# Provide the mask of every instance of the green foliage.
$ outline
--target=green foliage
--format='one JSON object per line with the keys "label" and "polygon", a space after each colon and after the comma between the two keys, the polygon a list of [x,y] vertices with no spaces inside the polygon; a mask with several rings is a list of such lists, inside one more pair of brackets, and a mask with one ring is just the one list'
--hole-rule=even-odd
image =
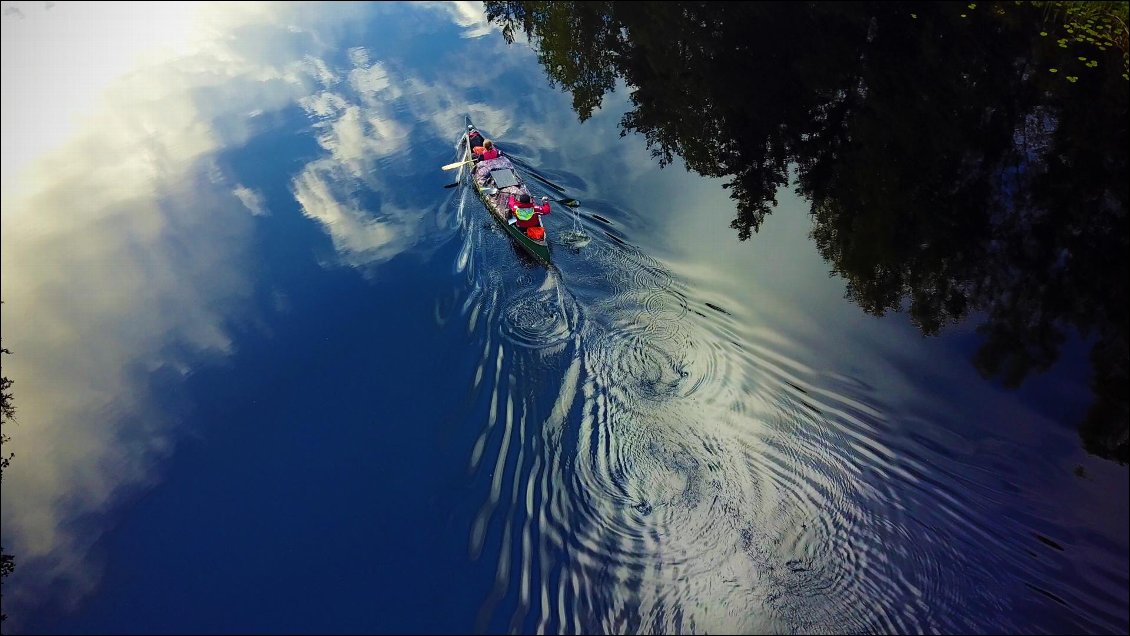
{"label": "green foliage", "polygon": [[[6,377],[0,377],[0,426],[14,420],[15,414],[15,408],[12,398],[11,388],[13,381]],[[0,586],[2,586],[2,581],[14,571],[14,557],[6,552],[0,546]],[[9,465],[12,454],[5,456],[0,451],[0,480],[2,480],[3,472]],[[10,440],[8,436],[0,432],[0,447]],[[7,355],[11,353],[8,349],[0,348],[0,355]],[[7,615],[0,611],[0,622],[6,621]],[[0,603],[2,603],[2,594],[0,594]]]}
{"label": "green foliage", "polygon": [[[1057,39],[1058,47],[1063,48],[1075,45],[1091,51],[1105,52],[1113,48],[1121,52],[1122,76],[1124,80],[1130,78],[1130,32],[1129,28],[1130,1],[1038,1],[1034,0],[1029,3],[1042,10],[1044,22],[1053,30],[1064,34]],[[1087,68],[1093,68],[1099,64],[1095,59],[1093,64],[1088,64]],[[1039,34],[1044,37],[1049,32],[1045,30]],[[1085,61],[1085,57],[1079,57],[1080,61]]]}
{"label": "green foliage", "polygon": [[[0,582],[14,572],[15,564],[13,555],[3,552],[3,548],[0,548]],[[0,623],[7,619],[7,615],[0,610]],[[2,599],[2,594],[0,594],[0,599]]]}
{"label": "green foliage", "polygon": [[904,3],[486,2],[487,15],[511,37],[520,27],[535,47],[551,82],[571,92],[578,118],[586,120],[619,78],[627,86],[631,108],[621,119],[621,135],[640,133],[661,166],[682,159],[691,171],[725,180],[737,212],[730,225],[747,241],[774,210],[776,193],[795,179],[797,192],[811,202],[812,238],[834,274],[845,280],[846,296],[872,315],[904,310],[924,334],[936,334],[950,324],[976,315],[984,341],[972,362],[982,374],[1015,386],[1055,364],[1071,329],[1091,339],[1095,403],[1079,430],[1089,451],[1124,462],[1127,454],[1126,338],[1130,232],[1127,228],[1127,90],[1112,59],[1115,51],[1080,50],[1066,57],[1055,41],[1038,36],[1050,15],[1031,4],[993,4],[964,19],[955,3],[914,3],[911,15]]}

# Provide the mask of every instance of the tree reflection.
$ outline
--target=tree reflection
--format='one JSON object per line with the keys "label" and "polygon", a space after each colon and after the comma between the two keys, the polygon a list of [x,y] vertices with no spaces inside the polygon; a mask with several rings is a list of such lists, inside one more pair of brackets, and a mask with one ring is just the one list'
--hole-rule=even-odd
{"label": "tree reflection", "polygon": [[778,189],[790,183],[790,166],[796,166],[796,190],[812,203],[813,237],[822,255],[847,283],[847,296],[872,315],[905,309],[922,332],[931,334],[976,312],[984,340],[973,361],[981,373],[1014,387],[1056,362],[1069,333],[1075,329],[1090,341],[1095,401],[1080,429],[1087,451],[1122,462],[1127,460],[1128,267],[1127,184],[1127,81],[1122,77],[1125,51],[1072,43],[1063,47],[1047,13],[1032,5],[944,3],[771,3],[487,2],[488,19],[500,25],[509,42],[520,29],[534,44],[551,81],[571,93],[578,117],[587,119],[620,77],[629,86],[632,109],[621,120],[621,134],[640,132],[662,166],[680,157],[700,175],[726,178],[737,210],[731,225],[746,241],[772,211]]}

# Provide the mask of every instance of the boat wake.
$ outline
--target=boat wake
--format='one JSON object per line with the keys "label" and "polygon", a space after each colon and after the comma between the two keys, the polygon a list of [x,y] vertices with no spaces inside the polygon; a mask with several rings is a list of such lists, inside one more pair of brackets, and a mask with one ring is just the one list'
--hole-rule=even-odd
{"label": "boat wake", "polygon": [[[955,494],[955,482],[969,493],[968,479],[939,472],[947,460],[901,432],[892,408],[865,382],[805,365],[804,345],[747,307],[741,315],[697,295],[692,285],[675,277],[663,264],[606,229],[586,228],[586,250],[558,249],[549,268],[528,260],[507,239],[484,230],[485,209],[459,207],[464,240],[453,267],[467,282],[458,315],[479,355],[467,407],[452,418],[479,430],[468,452],[469,478],[482,484],[483,500],[469,526],[468,558],[491,562],[495,583],[484,599],[478,629],[493,632],[954,632],[977,631],[969,617],[991,614],[1005,627],[1010,615],[987,590],[1001,590],[1015,574],[999,531],[990,532],[991,487],[980,501]],[[973,557],[952,536],[984,546]]]}
{"label": "boat wake", "polygon": [[561,234],[561,243],[570,248],[578,249],[588,245],[591,241],[591,236],[584,233],[571,231],[567,231]]}
{"label": "boat wake", "polygon": [[561,288],[558,272],[551,269],[546,272],[544,283],[530,294],[510,299],[501,312],[501,330],[504,337],[510,342],[518,346],[542,350],[548,353],[556,353],[577,330],[578,312],[575,300]]}

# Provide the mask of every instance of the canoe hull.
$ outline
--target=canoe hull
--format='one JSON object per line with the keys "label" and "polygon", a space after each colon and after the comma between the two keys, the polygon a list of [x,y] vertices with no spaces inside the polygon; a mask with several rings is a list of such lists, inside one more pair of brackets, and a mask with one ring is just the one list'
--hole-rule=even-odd
{"label": "canoe hull", "polygon": [[[524,231],[508,223],[508,210],[501,208],[491,196],[484,193],[483,189],[474,178],[472,168],[470,180],[479,198],[497,222],[501,224],[505,231],[529,253],[538,260],[548,265],[550,261],[550,253],[548,241],[537,241],[526,235]],[[471,150],[464,141],[464,160],[469,161],[471,157]],[[467,117],[467,125],[472,124]],[[539,216],[539,226],[541,221]]]}

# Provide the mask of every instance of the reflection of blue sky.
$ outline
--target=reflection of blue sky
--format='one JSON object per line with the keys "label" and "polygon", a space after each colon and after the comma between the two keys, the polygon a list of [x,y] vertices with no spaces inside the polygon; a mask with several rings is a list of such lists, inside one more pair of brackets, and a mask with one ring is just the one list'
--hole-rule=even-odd
{"label": "reflection of blue sky", "polygon": [[[319,144],[328,154],[307,164],[293,182],[294,195],[306,215],[322,224],[344,262],[356,266],[380,263],[412,246],[427,225],[423,222],[434,199],[401,184],[409,183],[421,170],[434,170],[434,165],[420,164],[412,146],[430,141],[452,144],[462,112],[468,112],[484,125],[504,133],[512,117],[497,107],[467,99],[472,87],[491,82],[507,67],[501,64],[433,79],[406,70],[413,55],[435,55],[436,45],[420,50],[407,41],[443,41],[433,33],[417,31],[416,13],[397,15],[410,26],[391,35],[389,53],[396,61],[376,58],[366,47],[350,47],[340,65],[330,69],[334,61],[314,60],[322,90],[299,99],[300,105],[315,122]],[[489,32],[479,7],[471,3],[437,3],[421,5],[451,18],[461,28],[462,37],[478,37]],[[378,193],[378,201],[361,193]],[[490,47],[499,50],[502,43],[492,42]],[[466,59],[452,61],[466,67]]]}
{"label": "reflection of blue sky", "polygon": [[[463,37],[479,37],[488,31],[473,6],[306,5],[78,4],[8,6],[3,22],[3,198],[2,237],[3,339],[15,355],[4,358],[4,374],[15,379],[20,424],[7,431],[18,454],[3,482],[4,546],[18,555],[20,565],[4,605],[15,617],[29,599],[47,600],[51,588],[75,598],[90,590],[100,575],[88,557],[104,515],[124,494],[152,485],[158,461],[169,453],[177,435],[177,413],[157,406],[150,385],[189,374],[201,354],[225,355],[234,350],[229,325],[252,318],[255,218],[273,214],[261,185],[229,177],[218,156],[276,125],[283,110],[299,106],[318,122],[314,131],[327,154],[308,163],[293,179],[293,192],[305,214],[322,224],[345,263],[378,263],[411,246],[422,211],[419,195],[396,192],[395,179],[421,166],[388,159],[411,151],[410,136],[450,139],[464,103],[455,92],[473,82],[441,84],[415,77],[356,46],[344,47],[377,12],[397,12],[414,18],[385,28],[390,39],[403,24],[414,24],[415,35],[446,29],[435,17],[450,19]],[[485,106],[477,108],[484,120],[500,122],[508,117]],[[361,200],[360,187],[379,195],[379,206]]]}
{"label": "reflection of blue sky", "polygon": [[[789,191],[779,192],[779,205],[751,241],[739,242],[729,224],[736,208],[719,181],[685,173],[681,160],[659,172],[639,136],[617,139],[619,114],[629,107],[621,86],[602,110],[582,126],[570,121],[557,122],[557,137],[572,141],[560,161],[585,188],[569,192],[587,203],[584,209],[613,220],[610,230],[658,258],[692,291],[691,304],[715,303],[734,316],[738,340],[748,346],[762,345],[758,352],[778,376],[799,387],[822,409],[828,443],[843,445],[837,451],[888,470],[892,491],[913,501],[926,473],[947,475],[947,487],[962,484],[950,515],[968,506],[975,528],[991,527],[1015,540],[1062,526],[1099,528],[1108,537],[1126,536],[1125,469],[1087,455],[1080,447],[1076,426],[1091,398],[1085,375],[1069,361],[1083,355],[1069,347],[1065,361],[1049,373],[1033,378],[1022,392],[1006,390],[981,378],[971,363],[977,320],[949,327],[940,337],[926,338],[902,315],[874,318],[844,297],[845,281],[831,276],[809,235],[808,204]],[[737,397],[753,416],[734,426],[728,408],[705,409],[694,415],[698,425],[728,440],[720,446],[740,452],[744,435],[765,429],[766,419],[748,402],[768,395],[762,386]],[[1081,580],[1105,580],[1112,575],[1109,553],[1083,541],[1073,551],[1073,565],[1084,574]],[[724,590],[732,562],[681,579],[682,584]],[[751,369],[739,364],[727,367],[723,385],[748,388]],[[724,632],[752,628],[738,615],[713,624],[690,608],[683,609]],[[872,512],[891,516],[888,523],[900,523],[906,501],[886,509],[877,506]],[[934,510],[947,510],[944,488],[939,500],[925,504]],[[1071,476],[1077,466],[1086,467],[1088,481]],[[692,340],[709,344],[710,333],[692,333]],[[688,549],[703,537],[686,536]],[[679,546],[676,532],[664,539]],[[589,191],[605,199],[591,200]],[[1012,498],[1000,494],[1017,489]]]}
{"label": "reflection of blue sky", "polygon": [[[310,299],[336,301],[333,289],[300,294],[305,278],[289,287],[264,280],[265,252],[289,262],[326,261],[371,271],[391,271],[403,253],[421,254],[453,233],[436,221],[451,213],[439,166],[454,159],[453,143],[464,114],[560,180],[592,212],[612,220],[608,229],[670,269],[694,310],[709,302],[731,313],[727,335],[690,316],[675,325],[691,344],[681,352],[692,378],[705,376],[708,362],[723,370],[710,389],[749,409],[736,415],[727,401],[669,402],[652,414],[661,425],[645,431],[679,449],[687,420],[721,440],[718,451],[736,476],[752,441],[763,435],[772,392],[756,385],[771,375],[804,387],[827,412],[857,408],[901,433],[885,438],[834,437],[905,465],[906,435],[953,435],[941,445],[967,451],[962,461],[930,456],[956,474],[968,462],[971,481],[1025,483],[1026,497],[1077,503],[1039,511],[1046,518],[1068,513],[1080,527],[1096,516],[1118,531],[1119,517],[1096,514],[1101,503],[1083,481],[1061,478],[1065,468],[1083,462],[1096,480],[1117,479],[1118,473],[1080,456],[1074,430],[978,378],[967,361],[969,328],[949,338],[925,340],[906,322],[869,318],[842,297],[842,282],[832,278],[806,235],[806,205],[787,194],[755,239],[739,244],[728,227],[734,205],[719,184],[685,173],[679,163],[659,172],[638,136],[619,139],[617,124],[627,101],[622,85],[590,121],[580,125],[568,107],[569,97],[549,88],[531,49],[505,46],[484,22],[480,3],[461,3],[123,7],[27,6],[24,18],[4,18],[2,281],[4,345],[17,353],[4,359],[5,375],[16,379],[16,401],[25,424],[10,431],[17,457],[4,482],[4,546],[21,557],[14,591],[40,596],[50,584],[82,594],[98,581],[89,554],[103,515],[114,511],[124,494],[151,486],[179,436],[204,423],[178,424],[178,410],[153,385],[174,384],[195,371],[203,358],[233,357],[242,349],[236,325],[270,323],[264,312],[294,312],[303,341],[315,333],[320,316]],[[700,562],[694,572],[648,570],[649,602],[661,603],[671,589],[698,591],[686,613],[707,627],[751,627],[726,577],[749,577],[748,561]],[[672,528],[656,552],[701,549],[703,537],[692,526]],[[657,468],[652,483],[631,484],[653,499],[674,498],[683,483]],[[637,328],[617,312],[588,308],[588,318],[616,320],[608,335]],[[586,292],[562,258],[561,288],[580,297]],[[991,424],[1027,420],[1048,439],[1030,443],[1020,427]],[[1018,446],[1023,463],[984,468]],[[550,228],[569,227],[571,210],[557,207]],[[718,600],[736,600],[729,615],[709,617]],[[722,347],[731,336],[757,355]],[[404,282],[412,299],[432,297]],[[352,379],[328,375],[325,383],[347,385]],[[745,502],[757,484],[740,482]],[[385,343],[366,354],[391,356]],[[594,283],[596,299],[615,295]],[[107,38],[135,45],[106,48]],[[301,236],[263,246],[288,232]],[[51,35],[49,20],[68,25]],[[1078,383],[1056,390],[1081,393]]]}
{"label": "reflection of blue sky", "polygon": [[[721,179],[706,179],[685,170],[681,159],[660,171],[639,134],[618,139],[620,113],[631,107],[621,83],[606,99],[604,109],[583,125],[567,120],[555,123],[559,138],[581,141],[571,144],[566,164],[571,174],[606,199],[589,202],[586,208],[613,220],[614,231],[659,259],[693,290],[699,300],[721,306],[744,322],[776,335],[783,355],[806,368],[846,373],[884,388],[883,395],[895,401],[900,396],[948,398],[908,380],[903,372],[925,357],[934,360],[937,368],[951,375],[940,386],[961,385],[961,393],[974,392],[990,402],[1015,402],[1015,393],[1001,392],[978,377],[969,360],[976,320],[949,327],[940,338],[926,338],[902,316],[876,317],[865,315],[856,304],[844,298],[845,281],[829,275],[830,265],[822,259],[807,234],[810,226],[809,204],[787,189],[778,193],[779,204],[750,241],[740,242],[728,223],[735,215],[735,205]],[[1083,403],[1089,391],[1081,378],[1075,377],[1059,390]],[[936,405],[943,410],[969,408],[981,400]],[[585,200],[584,190],[570,192]]]}

